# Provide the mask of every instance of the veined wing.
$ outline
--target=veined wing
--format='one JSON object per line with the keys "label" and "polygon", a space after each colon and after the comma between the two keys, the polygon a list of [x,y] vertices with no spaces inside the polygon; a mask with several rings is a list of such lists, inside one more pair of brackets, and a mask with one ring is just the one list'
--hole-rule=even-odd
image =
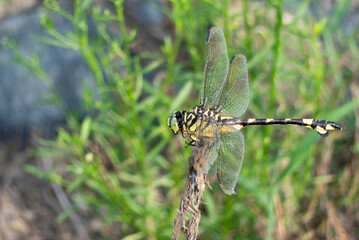
{"label": "veined wing", "polygon": [[215,101],[218,97],[227,76],[229,63],[227,51],[226,42],[223,31],[218,27],[214,27],[209,30],[206,41],[205,50],[205,63],[203,79],[201,84],[200,93],[200,104],[204,104],[206,106],[210,106],[214,105]]}
{"label": "veined wing", "polygon": [[226,81],[216,102],[215,105],[220,112],[234,117],[238,117],[242,115],[246,110],[248,106],[250,100],[248,78],[248,72],[246,60],[245,56],[240,54],[235,54],[232,58],[230,62],[229,69]]}
{"label": "veined wing", "polygon": [[221,143],[217,161],[217,175],[218,181],[223,191],[228,195],[235,194],[234,188],[235,188],[242,164],[244,152],[244,139],[243,134],[239,131],[229,133],[220,133],[220,139]]}
{"label": "veined wing", "polygon": [[206,116],[199,116],[196,122],[197,126],[196,143],[193,149],[191,154],[190,159],[198,172],[203,174],[207,174],[217,157],[219,148],[220,140],[218,129],[214,118]]}

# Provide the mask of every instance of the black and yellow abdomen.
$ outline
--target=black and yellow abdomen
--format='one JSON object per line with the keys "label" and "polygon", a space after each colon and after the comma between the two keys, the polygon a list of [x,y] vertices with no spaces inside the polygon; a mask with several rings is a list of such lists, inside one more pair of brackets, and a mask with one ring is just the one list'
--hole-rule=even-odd
{"label": "black and yellow abdomen", "polygon": [[247,119],[229,118],[225,118],[221,120],[223,125],[235,126],[239,129],[245,127],[253,125],[295,125],[310,128],[314,130],[322,136],[328,136],[328,131],[335,130],[344,130],[345,128],[344,126],[334,122],[325,120],[309,119],[297,119],[287,118],[271,119],[273,118],[257,119],[253,118]]}

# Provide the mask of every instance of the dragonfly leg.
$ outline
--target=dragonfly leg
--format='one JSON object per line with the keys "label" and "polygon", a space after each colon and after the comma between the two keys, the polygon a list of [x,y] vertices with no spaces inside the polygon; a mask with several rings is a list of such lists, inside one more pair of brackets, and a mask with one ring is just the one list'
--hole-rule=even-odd
{"label": "dragonfly leg", "polygon": [[185,142],[187,146],[186,145],[186,149],[188,146],[195,146],[196,141],[194,140],[192,140],[192,141],[188,143],[189,142]]}

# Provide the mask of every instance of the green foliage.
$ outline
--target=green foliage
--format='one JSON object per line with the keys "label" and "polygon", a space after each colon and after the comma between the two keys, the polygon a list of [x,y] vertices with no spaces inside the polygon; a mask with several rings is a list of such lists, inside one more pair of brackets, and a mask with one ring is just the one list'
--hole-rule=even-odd
{"label": "green foliage", "polygon": [[[51,14],[60,14],[73,24],[73,32],[60,33],[56,29],[56,23],[45,13],[40,20],[49,37],[36,37],[44,43],[79,51],[87,63],[94,76],[100,96],[96,97],[88,87],[84,86],[83,97],[87,115],[81,122],[74,114],[66,113],[68,125],[66,129],[59,128],[56,141],[42,140],[43,147],[38,149],[36,153],[62,159],[61,164],[66,164],[65,172],[57,173],[55,168],[48,172],[42,172],[28,165],[27,170],[38,176],[62,185],[73,198],[78,206],[85,205],[92,209],[108,224],[120,223],[120,232],[130,239],[152,238],[157,239],[166,239],[170,237],[187,170],[187,159],[191,150],[185,147],[184,140],[172,135],[166,124],[167,117],[172,111],[198,104],[198,100],[190,93],[198,93],[204,61],[204,42],[208,27],[216,25],[222,27],[227,38],[229,55],[239,52],[247,56],[250,74],[251,101],[246,117],[312,117],[324,119],[345,121],[349,129],[355,128],[353,111],[358,105],[358,101],[353,101],[348,91],[351,81],[349,77],[357,73],[358,65],[342,64],[344,56],[350,57],[353,62],[358,62],[357,31],[348,36],[341,32],[339,25],[349,6],[350,1],[338,1],[332,16],[316,20],[308,14],[309,0],[293,6],[296,11],[285,13],[282,1],[263,1],[255,5],[248,1],[193,1],[187,0],[171,1],[172,7],[163,10],[173,22],[175,33],[173,38],[165,37],[160,54],[144,53],[135,56],[131,55],[131,47],[136,45],[138,30],[126,28],[122,1],[113,1],[115,12],[103,9],[91,1],[74,0],[74,12],[70,13],[61,8],[56,1],[46,0],[43,7]],[[318,213],[315,208],[322,201],[343,209],[358,198],[358,189],[354,180],[358,177],[358,171],[349,176],[344,174],[343,166],[348,156],[342,152],[359,151],[359,146],[352,147],[353,131],[332,133],[327,139],[321,139],[312,131],[288,127],[253,127],[243,130],[246,141],[245,157],[236,196],[226,196],[220,189],[213,174],[208,177],[213,190],[206,190],[204,200],[207,204],[204,208],[199,235],[205,239],[265,239],[277,238],[281,227],[286,229],[284,238],[297,237],[311,238],[308,231],[324,238],[329,233],[308,221],[314,219],[322,224],[327,218],[316,219]],[[147,73],[157,71],[160,67],[165,69],[165,78],[157,77],[150,82],[144,77]],[[88,26],[89,15],[94,22],[98,36],[94,39],[89,39]],[[111,35],[108,31],[108,24],[116,24],[119,35]],[[187,53],[188,59],[180,62],[178,56],[180,52]],[[178,93],[170,95],[167,90],[174,86],[178,87]],[[336,227],[329,225],[332,235],[338,234]],[[141,60],[150,60],[149,64],[142,66]],[[357,235],[357,230],[348,234]]]}

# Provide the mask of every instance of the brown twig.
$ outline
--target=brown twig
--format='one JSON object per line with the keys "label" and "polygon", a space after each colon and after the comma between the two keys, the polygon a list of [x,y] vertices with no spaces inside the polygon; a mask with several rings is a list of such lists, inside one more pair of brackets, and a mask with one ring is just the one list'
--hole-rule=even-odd
{"label": "brown twig", "polygon": [[186,236],[186,239],[196,239],[198,232],[198,226],[200,221],[201,215],[199,208],[204,189],[205,189],[205,174],[198,174],[196,170],[193,166],[193,162],[190,156],[189,160],[189,164],[188,175],[186,181],[185,187],[183,191],[181,196],[181,200],[176,219],[174,220],[172,238],[170,239],[174,240],[178,239],[179,234],[181,229]]}

